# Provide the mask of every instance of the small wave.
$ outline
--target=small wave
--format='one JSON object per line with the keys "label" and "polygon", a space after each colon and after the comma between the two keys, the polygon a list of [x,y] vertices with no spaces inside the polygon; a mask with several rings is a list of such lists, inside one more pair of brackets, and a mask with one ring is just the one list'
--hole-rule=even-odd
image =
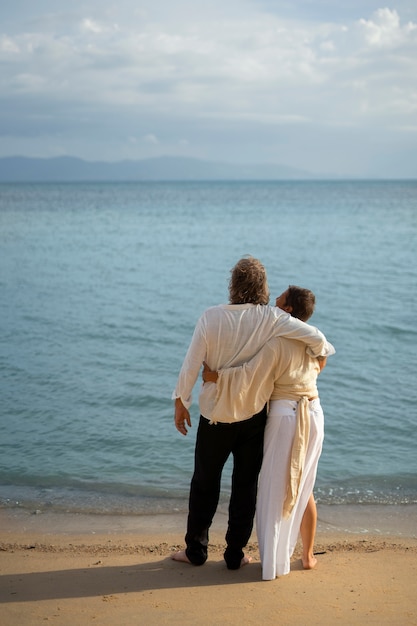
{"label": "small wave", "polygon": [[358,476],[347,479],[322,482],[318,480],[314,491],[317,502],[324,504],[417,504],[417,482],[414,474],[403,474],[396,476]]}

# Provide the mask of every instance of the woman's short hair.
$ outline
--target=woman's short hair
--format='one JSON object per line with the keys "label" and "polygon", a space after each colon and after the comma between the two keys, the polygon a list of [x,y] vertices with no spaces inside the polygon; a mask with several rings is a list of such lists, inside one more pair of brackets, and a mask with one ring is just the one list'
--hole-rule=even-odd
{"label": "woman's short hair", "polygon": [[231,271],[231,277],[229,283],[229,298],[231,304],[244,304],[249,303],[256,304],[267,305],[269,301],[269,291],[265,267],[259,260],[251,256],[247,256],[238,261]]}
{"label": "woman's short hair", "polygon": [[315,307],[315,296],[313,292],[307,289],[292,285],[289,285],[286,296],[286,305],[292,307],[291,315],[303,321],[307,321],[313,314]]}

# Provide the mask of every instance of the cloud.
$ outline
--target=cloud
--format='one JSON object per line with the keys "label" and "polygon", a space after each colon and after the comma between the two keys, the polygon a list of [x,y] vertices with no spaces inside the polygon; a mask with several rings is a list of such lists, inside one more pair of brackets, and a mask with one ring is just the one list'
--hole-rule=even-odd
{"label": "cloud", "polygon": [[85,31],[97,34],[103,32],[103,29],[99,24],[88,18],[86,18],[82,21],[81,25],[81,29],[85,30]]}
{"label": "cloud", "polygon": [[[355,18],[343,13],[343,19],[298,19],[279,10],[283,3],[249,2],[211,3],[199,13],[192,2],[167,3],[157,0],[145,9],[125,0],[105,7],[99,2],[88,2],[85,14],[78,5],[61,14],[58,9],[60,3],[50,3],[54,10],[44,19],[30,18],[25,28],[11,28],[0,35],[0,60],[2,64],[0,110],[3,120],[19,136],[19,114],[22,142],[31,120],[36,120],[37,135],[52,138],[59,129],[60,144],[84,146],[82,155],[104,154],[99,133],[105,131],[110,149],[121,154],[146,156],[146,149],[163,153],[183,149],[197,156],[214,157],[216,152],[223,157],[252,159],[255,151],[264,151],[264,157],[280,158],[279,147],[292,141],[299,145],[308,128],[314,129],[310,136],[319,136],[323,129],[362,129],[394,127],[400,118],[402,126],[416,126],[417,26],[414,19],[402,20],[400,10],[384,8],[364,15],[357,5]],[[139,141],[125,140],[133,136],[131,128]],[[268,129],[271,147],[263,133]],[[78,126],[80,138],[73,138]]]}
{"label": "cloud", "polygon": [[0,53],[2,54],[3,58],[7,58],[7,55],[19,53],[19,48],[13,39],[7,36],[0,36]]}
{"label": "cloud", "polygon": [[387,46],[398,46],[408,42],[417,28],[417,24],[410,22],[402,27],[400,23],[400,18],[396,10],[391,10],[387,8],[383,8],[376,11],[370,20],[360,19],[359,23],[364,32],[366,41],[372,46],[386,47]]}
{"label": "cloud", "polygon": [[157,145],[160,143],[155,135],[150,133],[150,134],[145,135],[143,138],[144,142],[149,144],[152,145]]}

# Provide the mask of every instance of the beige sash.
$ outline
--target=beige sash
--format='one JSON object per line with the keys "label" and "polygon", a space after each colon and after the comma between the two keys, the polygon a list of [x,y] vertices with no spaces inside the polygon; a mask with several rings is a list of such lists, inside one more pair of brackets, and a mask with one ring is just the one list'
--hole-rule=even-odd
{"label": "beige sash", "polygon": [[283,506],[283,517],[287,518],[290,516],[298,496],[299,488],[303,473],[309,437],[310,427],[309,400],[307,396],[303,396],[298,400],[296,418],[296,429],[291,453],[289,473],[289,480],[286,497]]}

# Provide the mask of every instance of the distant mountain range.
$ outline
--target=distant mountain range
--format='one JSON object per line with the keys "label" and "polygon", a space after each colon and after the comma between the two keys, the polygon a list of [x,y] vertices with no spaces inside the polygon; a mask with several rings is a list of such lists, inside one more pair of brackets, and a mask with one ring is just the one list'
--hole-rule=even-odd
{"label": "distant mountain range", "polygon": [[141,160],[127,160],[116,162],[99,161],[95,162],[86,161],[75,157],[31,158],[19,157],[0,157],[0,182],[67,182],[90,181],[188,181],[197,180],[201,181],[216,180],[291,180],[314,179],[318,177],[309,172],[281,165],[265,164],[248,164],[250,165],[211,162],[192,158],[174,157],[163,157]]}

